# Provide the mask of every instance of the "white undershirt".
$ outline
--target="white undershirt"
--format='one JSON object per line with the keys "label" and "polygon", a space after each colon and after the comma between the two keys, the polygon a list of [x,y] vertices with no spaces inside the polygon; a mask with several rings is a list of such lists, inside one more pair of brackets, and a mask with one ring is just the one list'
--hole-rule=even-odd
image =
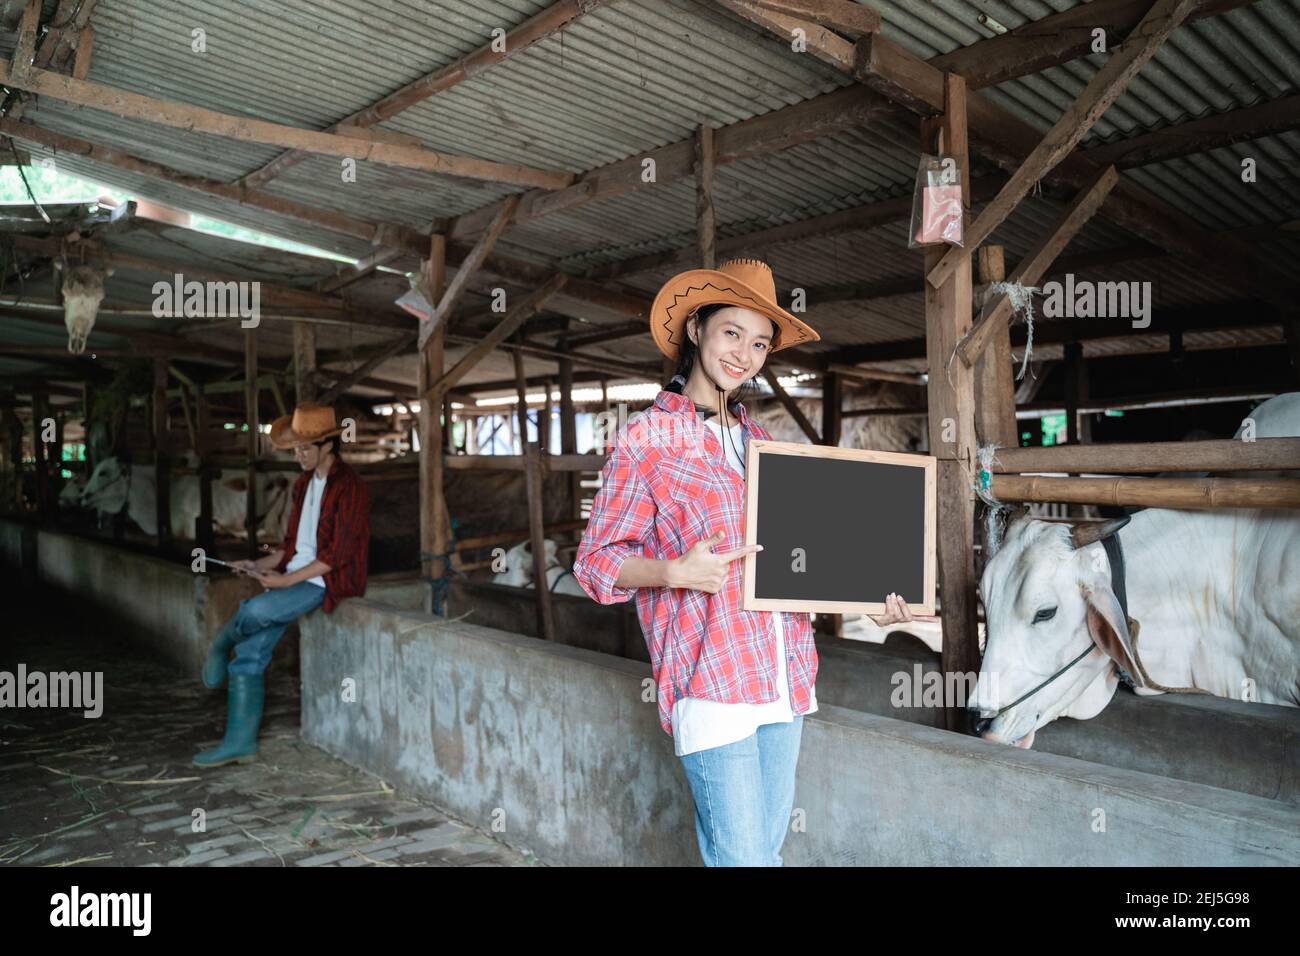
{"label": "white undershirt", "polygon": [[[306,491],[297,531],[294,557],[286,566],[286,573],[291,573],[309,565],[316,559],[317,545],[317,529],[323,492],[327,479],[314,473]],[[326,583],[321,575],[309,578],[308,582],[324,588]]]}
{"label": "white undershirt", "polygon": [[[678,756],[739,741],[754,733],[759,726],[775,722],[792,722],[794,716],[791,705],[784,636],[780,612],[758,612],[769,614],[773,621],[776,640],[777,677],[777,700],[765,704],[727,703],[695,698],[680,698],[674,702],[672,717],[675,751]],[[729,428],[729,440],[723,443],[721,425],[714,416],[704,421],[724,448],[726,459],[733,469],[743,475],[744,436],[742,427],[737,423]],[[804,716],[818,710],[814,687],[810,687],[810,705]]]}

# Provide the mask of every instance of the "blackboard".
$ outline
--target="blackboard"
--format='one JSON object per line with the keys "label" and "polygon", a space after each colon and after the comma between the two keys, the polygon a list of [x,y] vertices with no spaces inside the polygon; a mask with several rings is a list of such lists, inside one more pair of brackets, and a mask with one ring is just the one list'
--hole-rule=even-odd
{"label": "blackboard", "polygon": [[761,544],[764,550],[744,558],[744,609],[832,613],[885,613],[884,598],[896,591],[917,615],[934,615],[936,532],[936,460],[930,456],[757,440],[747,442],[745,544]]}

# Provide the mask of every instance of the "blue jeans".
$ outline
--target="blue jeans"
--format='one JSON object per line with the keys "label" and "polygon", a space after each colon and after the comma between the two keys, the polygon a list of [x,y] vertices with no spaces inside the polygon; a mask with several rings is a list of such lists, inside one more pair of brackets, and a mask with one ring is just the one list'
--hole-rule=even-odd
{"label": "blue jeans", "polygon": [[321,605],[326,589],[309,582],[304,581],[287,588],[268,590],[252,598],[241,600],[238,612],[226,625],[223,633],[231,632],[236,642],[235,656],[228,669],[231,674],[257,675],[262,673],[270,662],[273,649],[290,623]]}
{"label": "blue jeans", "polygon": [[779,722],[761,725],[749,737],[727,745],[702,750],[680,757],[689,781],[695,807],[696,834],[704,866],[782,866],[781,852],[794,802],[795,776],[803,719],[800,714],[790,723]]}

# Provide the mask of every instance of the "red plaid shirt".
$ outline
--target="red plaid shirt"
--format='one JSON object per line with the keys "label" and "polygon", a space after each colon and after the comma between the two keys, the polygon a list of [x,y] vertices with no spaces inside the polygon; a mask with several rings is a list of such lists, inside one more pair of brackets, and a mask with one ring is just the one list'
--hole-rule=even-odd
{"label": "red plaid shirt", "polygon": [[[329,614],[343,598],[364,595],[366,586],[369,536],[369,495],[364,483],[352,468],[337,455],[328,472],[317,524],[317,558],[332,569],[323,575],[326,586],[323,608]],[[282,546],[284,555],[276,569],[282,573],[295,554],[298,528],[308,484],[314,472],[305,471],[298,478],[292,490],[293,507]]]}
{"label": "red plaid shirt", "polygon": [[[585,591],[603,605],[637,598],[638,617],[648,645],[656,686],[661,727],[670,734],[673,703],[681,696],[729,703],[766,704],[777,699],[776,637],[772,613],[782,613],[793,713],[808,711],[818,666],[810,614],[800,612],[764,612],[743,610],[743,558],[732,562],[725,585],[716,595],[697,590],[660,587],[623,588],[614,584],[629,555],[662,560],[678,557],[700,540],[723,530],[726,538],[713,547],[719,553],[743,546],[745,481],[726,463],[719,441],[696,415],[691,398],[661,389],[649,410],[632,415],[620,432],[602,471],[602,483],[575,559],[573,574]],[[742,403],[731,406],[749,438],[770,439],[770,433],[749,418]]]}

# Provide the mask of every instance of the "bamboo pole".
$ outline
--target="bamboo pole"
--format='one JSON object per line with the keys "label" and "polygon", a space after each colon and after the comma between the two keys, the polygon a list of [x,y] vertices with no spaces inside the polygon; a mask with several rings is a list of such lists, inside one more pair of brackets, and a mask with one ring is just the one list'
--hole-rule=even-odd
{"label": "bamboo pole", "polygon": [[989,494],[1000,501],[1021,502],[1049,502],[1184,509],[1237,508],[1300,508],[1300,479],[1286,478],[1112,478],[1092,477],[1064,478],[1021,475],[992,475]]}
{"label": "bamboo pole", "polygon": [[997,449],[990,471],[996,474],[1022,474],[1032,472],[1123,473],[1151,473],[1173,471],[1300,470],[1300,437],[1294,438],[1263,438],[1250,441],[1223,439],[1187,442],[1145,442]]}

